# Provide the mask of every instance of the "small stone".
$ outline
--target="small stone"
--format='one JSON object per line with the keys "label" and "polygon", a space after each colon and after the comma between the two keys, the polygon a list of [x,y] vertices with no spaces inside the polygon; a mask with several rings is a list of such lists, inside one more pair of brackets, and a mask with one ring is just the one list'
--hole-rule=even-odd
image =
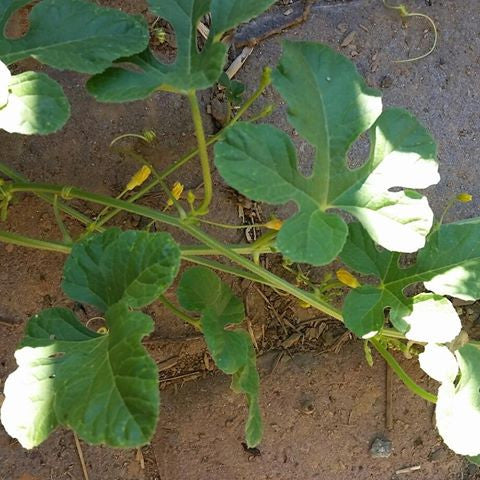
{"label": "small stone", "polygon": [[377,437],[373,442],[370,448],[370,453],[373,458],[387,458],[391,456],[393,450],[391,441],[385,438]]}
{"label": "small stone", "polygon": [[315,406],[312,400],[304,400],[301,405],[301,410],[304,414],[309,415],[313,414],[315,410]]}
{"label": "small stone", "polygon": [[381,88],[386,89],[390,88],[392,86],[393,82],[393,78],[387,75],[386,75],[381,79],[380,86]]}

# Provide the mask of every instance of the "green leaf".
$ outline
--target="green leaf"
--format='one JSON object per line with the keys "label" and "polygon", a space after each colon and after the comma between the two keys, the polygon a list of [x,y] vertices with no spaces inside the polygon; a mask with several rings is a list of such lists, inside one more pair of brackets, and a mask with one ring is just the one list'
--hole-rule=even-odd
{"label": "green leaf", "polygon": [[237,0],[211,0],[212,24],[212,28],[214,36],[220,35],[229,30],[250,19],[259,15],[273,4],[275,0],[243,0],[240,2]]}
{"label": "green leaf", "polygon": [[152,233],[137,231],[123,231],[113,228],[100,235],[94,235],[79,243],[75,244],[64,268],[63,288],[69,297],[77,301],[93,305],[103,312],[116,303],[121,302],[132,308],[140,308],[154,301],[171,285],[179,269],[180,257],[180,249],[168,233]]}
{"label": "green leaf", "polygon": [[[345,299],[344,314],[346,325],[360,337],[375,335],[384,325],[384,310],[390,307],[390,320],[399,331],[404,332],[409,339],[421,342],[445,343],[452,340],[459,332],[461,327],[459,318],[450,302],[441,296],[448,295],[469,300],[480,300],[480,244],[477,240],[480,236],[480,219],[441,225],[428,238],[425,247],[419,251],[414,265],[404,268],[399,265],[399,254],[379,250],[367,233],[358,223],[349,224],[349,237],[340,256],[341,260],[352,269],[367,275],[373,275],[378,278],[378,285],[365,285],[350,292]],[[424,293],[408,298],[404,292],[405,288],[423,281],[426,288],[434,293]]]}
{"label": "green leaf", "polygon": [[447,445],[456,453],[473,457],[480,455],[480,439],[478,433],[480,429],[480,368],[480,350],[478,346],[470,343],[465,345],[455,352],[460,372],[460,379],[457,384],[453,381],[443,382],[439,389],[436,410],[436,419],[438,431]]}
{"label": "green leaf", "polygon": [[16,353],[18,369],[8,377],[5,386],[5,399],[1,411],[1,419],[6,431],[26,448],[37,446],[58,426],[70,427],[82,438],[92,444],[105,444],[116,447],[131,447],[143,445],[150,440],[154,433],[158,415],[159,403],[157,368],[140,343],[142,338],[153,330],[153,323],[149,317],[141,313],[129,311],[126,305],[120,303],[109,309],[105,316],[109,334],[99,335],[85,328],[69,310],[56,308],[43,311],[29,321],[25,337],[20,348]]}
{"label": "green leaf", "polygon": [[[7,95],[5,104],[0,110],[0,128],[10,133],[33,134],[48,134],[59,130],[66,122],[70,113],[70,106],[61,86],[45,74],[34,72],[27,72],[11,77],[7,89]],[[2,96],[0,92],[0,101]]]}
{"label": "green leaf", "polygon": [[[425,198],[410,190],[390,192],[393,187],[424,188],[439,181],[435,144],[430,135],[408,112],[398,109],[383,111],[379,92],[368,88],[351,62],[328,47],[316,44],[286,42],[282,59],[274,75],[274,84],[287,102],[289,122],[315,149],[313,174],[307,178],[299,172],[293,143],[287,135],[271,127],[237,123],[215,148],[217,168],[227,183],[249,198],[274,204],[282,204],[292,200],[298,207],[298,213],[286,222],[277,237],[277,246],[282,253],[294,261],[320,265],[330,263],[340,252],[348,235],[344,219],[328,210],[340,209],[357,217],[377,243],[390,250],[412,252],[422,247],[433,222],[433,214]],[[370,129],[371,154],[363,166],[352,170],[347,165],[346,156],[352,144],[361,134]]]}
{"label": "green leaf", "polygon": [[[123,65],[110,68],[103,73],[90,79],[87,85],[88,90],[100,101],[109,102],[122,102],[143,99],[160,90],[172,91],[185,93],[189,91],[208,88],[216,82],[220,75],[224,66],[227,48],[221,41],[222,34],[240,22],[248,20],[272,4],[273,0],[251,1],[221,0],[149,0],[150,9],[153,13],[169,22],[175,30],[177,45],[177,55],[174,64],[168,64],[158,60],[152,51],[148,49],[142,53],[123,60]],[[208,12],[211,12],[211,35],[201,51],[197,47],[197,24]],[[135,68],[130,69],[126,62]]]}
{"label": "green leaf", "polygon": [[[0,58],[8,65],[30,56],[43,63],[62,70],[72,70],[87,73],[98,73],[110,66],[113,61],[121,57],[131,55],[143,50],[148,45],[148,28],[143,18],[131,16],[115,9],[100,7],[91,2],[80,0],[43,0],[34,6],[29,16],[29,29],[21,38],[12,39],[4,36],[0,37]],[[0,27],[3,31],[11,15],[18,9],[30,3],[30,0],[0,0]]]}
{"label": "green leaf", "polygon": [[210,270],[202,267],[195,267],[186,271],[182,277],[177,292],[179,302],[185,309],[203,314],[201,320],[202,330],[209,350],[217,366],[224,372],[233,376],[232,381],[232,389],[236,392],[246,394],[249,411],[246,427],[246,441],[249,447],[254,447],[260,443],[262,437],[263,429],[258,401],[259,379],[255,364],[255,353],[249,335],[243,330],[226,330],[227,326],[240,324],[245,316],[243,304],[239,299],[234,296],[229,287],[225,284]]}

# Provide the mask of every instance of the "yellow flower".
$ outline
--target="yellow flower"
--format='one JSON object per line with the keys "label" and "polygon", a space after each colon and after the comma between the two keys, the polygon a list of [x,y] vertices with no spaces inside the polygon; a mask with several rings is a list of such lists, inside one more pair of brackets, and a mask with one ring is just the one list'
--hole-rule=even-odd
{"label": "yellow flower", "polygon": [[309,303],[304,301],[300,301],[299,304],[301,308],[307,309],[311,307],[311,303],[310,305]]}
{"label": "yellow flower", "polygon": [[103,326],[97,329],[97,333],[104,335],[110,332],[109,331],[106,327],[105,327]]}
{"label": "yellow flower", "polygon": [[344,269],[340,269],[336,271],[336,276],[339,281],[345,285],[346,285],[352,288],[357,288],[361,285],[357,278],[351,274],[351,273]]}
{"label": "yellow flower", "polygon": [[[182,194],[184,189],[184,185],[177,181],[178,182],[175,182],[171,190],[171,193],[173,197],[177,200],[179,200]],[[167,201],[167,205],[171,207],[174,203],[172,199],[168,199]]]}
{"label": "yellow flower", "polygon": [[151,173],[151,169],[147,166],[142,166],[133,176],[127,185],[126,190],[130,191],[141,185],[147,180]]}
{"label": "yellow flower", "polygon": [[462,194],[458,194],[456,198],[459,202],[466,203],[467,203],[471,202],[473,198],[471,194],[465,193],[460,193]]}
{"label": "yellow flower", "polygon": [[271,230],[275,230],[279,231],[282,228],[283,222],[282,220],[275,218],[265,224],[265,228],[266,227]]}

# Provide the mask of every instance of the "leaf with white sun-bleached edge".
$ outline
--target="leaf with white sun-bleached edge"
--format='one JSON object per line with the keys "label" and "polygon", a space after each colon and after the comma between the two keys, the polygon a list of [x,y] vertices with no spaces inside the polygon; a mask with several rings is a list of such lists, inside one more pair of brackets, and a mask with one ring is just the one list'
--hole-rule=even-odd
{"label": "leaf with white sun-bleached edge", "polygon": [[[70,106],[61,86],[48,76],[42,73],[29,71],[16,75],[10,76],[6,96],[0,92],[0,103],[5,100],[4,106],[0,108],[0,128],[10,133],[18,133],[28,135],[36,134],[43,135],[55,132],[64,126],[70,114]],[[0,90],[2,85],[5,76],[0,77]]]}
{"label": "leaf with white sun-bleached edge", "polygon": [[446,379],[442,382],[438,392],[436,410],[436,421],[438,430],[447,446],[459,454],[474,457],[480,455],[480,438],[478,433],[480,429],[480,347],[476,344],[468,343],[455,352],[460,376],[457,382],[454,378]]}
{"label": "leaf with white sun-bleached edge", "polygon": [[[428,343],[445,343],[453,340],[460,332],[461,324],[457,314],[451,303],[441,295],[471,300],[480,299],[480,241],[480,219],[442,225],[430,235],[424,248],[418,252],[415,264],[405,268],[399,265],[400,255],[378,248],[368,234],[359,223],[349,224],[349,237],[339,258],[351,268],[363,274],[377,278],[377,284],[365,284],[351,291],[345,299],[343,310],[346,325],[360,337],[370,337],[379,332],[384,325],[385,317],[385,309],[390,308],[390,322],[410,340]],[[422,282],[430,292],[408,297],[404,293],[405,287]]]}
{"label": "leaf with white sun-bleached edge", "polygon": [[141,344],[141,339],[153,330],[153,321],[143,313],[129,311],[126,305],[119,303],[107,310],[105,318],[109,332],[103,336],[89,330],[80,323],[71,311],[58,308],[46,310],[35,316],[28,323],[25,337],[16,353],[18,369],[8,377],[4,388],[5,398],[1,411],[1,419],[6,431],[26,448],[33,448],[45,440],[52,431],[59,426],[71,428],[82,438],[92,444],[104,444],[116,447],[135,447],[149,442],[155,430],[159,409],[158,372],[155,364]]}
{"label": "leaf with white sun-bleached edge", "polygon": [[[147,49],[141,53],[122,60],[119,64],[90,79],[87,85],[88,90],[97,100],[107,102],[122,102],[143,99],[160,90],[173,91],[184,93],[207,88],[214,84],[220,76],[226,59],[227,47],[221,40],[224,33],[237,25],[250,19],[259,14],[273,4],[274,0],[149,0],[148,4],[153,14],[169,22],[175,31],[177,47],[176,60],[172,63],[166,63],[156,57],[152,49]],[[211,14],[210,36],[200,52],[197,46],[197,24],[207,13]]]}
{"label": "leaf with white sun-bleached edge", "polygon": [[[308,178],[300,172],[293,142],[286,134],[271,126],[240,123],[228,130],[215,149],[215,163],[225,181],[250,199],[280,205],[294,200],[299,212],[285,222],[277,237],[277,248],[292,261],[321,265],[331,262],[341,251],[348,233],[345,221],[331,210],[340,209],[356,217],[377,243],[392,251],[413,252],[424,246],[426,237],[432,226],[433,214],[425,197],[410,189],[425,188],[439,181],[435,142],[422,125],[409,112],[399,109],[382,110],[381,93],[368,87],[351,62],[326,46],[304,42],[285,42],[283,56],[273,76],[274,85],[286,101],[288,108],[288,119],[297,132],[315,148],[313,172]],[[350,169],[347,164],[347,155],[354,141],[367,130],[370,135],[371,151],[366,163],[357,169]],[[402,187],[401,191],[390,191],[395,187]]]}

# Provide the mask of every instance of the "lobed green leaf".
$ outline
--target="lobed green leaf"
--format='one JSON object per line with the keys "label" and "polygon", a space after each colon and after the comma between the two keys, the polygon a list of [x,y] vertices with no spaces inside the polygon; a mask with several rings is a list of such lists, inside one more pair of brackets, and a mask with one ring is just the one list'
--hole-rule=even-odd
{"label": "lobed green leaf", "polygon": [[74,300],[93,305],[103,312],[116,303],[121,302],[130,307],[137,308],[147,305],[159,297],[172,283],[178,272],[180,261],[180,249],[168,233],[152,233],[137,231],[123,231],[113,228],[100,235],[94,235],[79,243],[75,244],[70,255],[65,264],[64,271],[63,290]]}
{"label": "lobed green leaf", "polygon": [[[349,224],[349,236],[340,257],[343,262],[354,270],[367,275],[375,275],[378,279],[379,285],[365,285],[350,292],[346,297],[343,311],[346,324],[353,332],[362,337],[376,334],[383,326],[385,309],[390,308],[390,320],[399,331],[406,333],[407,338],[421,342],[431,342],[442,343],[450,341],[459,333],[461,327],[459,318],[450,302],[441,296],[447,295],[470,300],[480,299],[480,245],[477,240],[480,234],[480,221],[475,219],[439,226],[428,238],[425,247],[419,251],[414,265],[403,269],[399,264],[399,255],[379,249],[363,228],[357,223]],[[426,288],[432,292],[409,297],[404,294],[405,288],[422,281]]]}
{"label": "lobed green leaf", "polygon": [[[357,217],[375,241],[384,247],[394,251],[413,252],[422,247],[433,222],[433,214],[426,199],[410,189],[430,186],[439,180],[435,145],[430,135],[408,112],[398,109],[382,110],[380,94],[367,86],[350,61],[322,44],[285,42],[283,56],[273,76],[275,86],[287,102],[289,122],[315,149],[313,174],[307,177],[299,173],[294,145],[288,136],[273,127],[260,125],[236,124],[215,147],[215,164],[227,183],[249,198],[274,204],[282,204],[292,200],[298,206],[298,213],[286,221],[277,238],[277,248],[292,261],[321,265],[331,262],[342,250],[347,236],[347,225],[339,215],[327,211],[338,208]],[[371,150],[367,163],[356,169],[349,169],[346,157],[352,144],[361,134],[370,129]],[[394,187],[405,187],[402,191],[390,191]]]}
{"label": "lobed green leaf", "polygon": [[223,372],[232,375],[232,389],[236,392],[246,394],[249,412],[245,430],[246,434],[246,442],[249,447],[254,447],[260,443],[263,432],[260,409],[258,404],[259,378],[255,363],[255,353],[249,336],[244,330],[225,330],[230,325],[239,325],[243,320],[245,314],[243,304],[239,299],[235,297],[229,287],[225,284],[211,271],[203,267],[194,267],[186,271],[182,277],[177,292],[179,302],[186,310],[202,313],[201,322],[202,330],[209,350],[215,363]]}
{"label": "lobed green leaf", "polygon": [[[221,40],[222,34],[239,23],[248,20],[267,8],[275,0],[249,0],[240,2],[236,0],[149,0],[150,11],[169,22],[175,31],[177,46],[177,54],[174,64],[165,63],[158,59],[149,48],[142,53],[122,60],[122,65],[110,68],[89,80],[87,87],[91,94],[100,101],[109,102],[122,102],[143,99],[160,90],[172,91],[184,93],[207,88],[214,84],[220,76],[225,62],[227,47]],[[209,11],[211,15],[211,34],[200,52],[197,46],[197,24]]]}
{"label": "lobed green leaf", "polygon": [[159,403],[157,368],[141,344],[141,339],[153,330],[153,321],[144,314],[129,311],[125,304],[119,303],[110,308],[105,316],[109,334],[100,335],[85,328],[70,310],[57,308],[46,310],[35,316],[28,322],[26,336],[16,354],[18,369],[9,376],[5,384],[5,399],[1,411],[1,420],[7,432],[26,448],[32,448],[44,441],[53,430],[59,426],[69,427],[78,433],[80,437],[92,444],[104,444],[116,447],[131,447],[143,445],[151,439],[157,422]]}

